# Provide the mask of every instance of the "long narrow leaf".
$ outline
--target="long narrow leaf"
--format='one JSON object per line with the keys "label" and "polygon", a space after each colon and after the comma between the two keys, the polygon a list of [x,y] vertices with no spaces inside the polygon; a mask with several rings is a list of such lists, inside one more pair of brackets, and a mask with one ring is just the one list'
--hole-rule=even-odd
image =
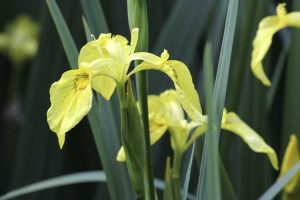
{"label": "long narrow leaf", "polygon": [[284,187],[293,177],[295,175],[300,171],[300,162],[293,167],[282,177],[275,182],[262,196],[260,196],[258,200],[270,200],[274,198]]}
{"label": "long narrow leaf", "polygon": [[[145,192],[146,198],[155,199],[155,192],[153,183],[152,164],[152,158],[151,154],[149,125],[148,114],[148,103],[147,99],[148,91],[148,87],[147,72],[140,72],[136,74],[136,84],[137,88],[138,100],[140,103],[140,110],[143,128],[144,139],[145,143],[145,151],[146,157],[145,162],[144,182]],[[136,51],[148,51],[148,42],[149,38],[148,27],[148,14],[146,0],[127,0],[128,20],[130,29],[139,28],[139,38],[136,47]],[[138,60],[135,64],[139,64]]]}
{"label": "long narrow leaf", "polygon": [[88,23],[92,33],[96,35],[100,34],[102,32],[108,32],[108,28],[107,24],[102,7],[101,2],[100,4],[99,0],[80,0],[81,5],[83,9],[86,20]]}
{"label": "long narrow leaf", "polygon": [[[0,196],[0,200],[6,200],[32,193],[37,192],[48,189],[64,186],[72,185],[76,184],[89,183],[106,182],[107,180],[106,176],[104,171],[90,171],[86,172],[81,172],[52,178],[34,183],[11,191],[7,193],[2,196]],[[163,190],[165,186],[164,181],[163,181],[159,179],[155,179],[154,182],[156,188],[162,190]],[[193,196],[189,194],[189,199],[193,199]]]}
{"label": "long narrow leaf", "polygon": [[78,51],[74,41],[68,28],[67,25],[63,19],[62,13],[60,11],[55,1],[56,0],[46,0],[48,6],[58,32],[60,37],[69,62],[71,67],[75,69],[77,65]]}
{"label": "long narrow leaf", "polygon": [[[212,119],[216,119],[214,125],[217,127],[212,131],[216,133],[217,141],[219,140],[219,136],[222,114],[224,106],[229,72],[231,55],[232,51],[233,41],[235,30],[238,8],[239,0],[229,0],[229,2],[226,20],[224,33],[221,50],[218,66],[215,84],[214,91],[214,96],[213,115],[215,115]],[[206,139],[204,146],[199,179],[198,185],[197,196],[200,195],[206,199],[208,194],[205,193],[206,189],[205,187],[207,182],[212,180],[206,180],[206,176],[208,164],[207,163],[208,157],[213,160],[209,168],[215,167],[215,173],[218,173],[218,166],[213,166],[212,167],[213,163],[217,165],[218,161],[214,159],[216,155],[215,155],[212,147],[209,147],[207,140]],[[220,190],[219,185],[217,185],[217,190],[220,195]],[[218,183],[218,177],[215,177],[214,180]],[[212,152],[209,152],[208,148],[211,148]],[[220,198],[219,196],[215,196],[215,198]],[[211,175],[215,176],[214,174]]]}

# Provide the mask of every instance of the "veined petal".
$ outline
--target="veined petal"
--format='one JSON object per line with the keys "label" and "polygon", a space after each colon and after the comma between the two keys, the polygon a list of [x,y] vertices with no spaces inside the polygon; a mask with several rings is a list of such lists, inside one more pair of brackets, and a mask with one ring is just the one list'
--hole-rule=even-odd
{"label": "veined petal", "polygon": [[[287,173],[292,167],[300,161],[300,156],[299,151],[298,140],[295,134],[294,134],[290,136],[290,139],[287,147],[285,152],[279,177],[281,177]],[[288,183],[284,188],[284,190],[286,193],[290,193],[295,192],[297,185],[300,192],[299,186],[300,184],[300,172],[298,172]]]}
{"label": "veined petal", "polygon": [[138,28],[134,28],[131,32],[131,44],[130,42],[131,50],[131,54],[134,53],[137,43],[138,39],[139,30]]}
{"label": "veined petal", "polygon": [[59,141],[60,148],[62,148],[64,143],[65,137],[65,133],[67,132],[79,123],[82,119],[89,111],[92,105],[92,90],[91,90],[89,74],[86,69],[79,69],[75,70],[70,70],[64,73],[61,78],[58,82],[53,83],[50,89],[50,96],[51,106],[47,112],[47,119],[51,130],[56,133]]}
{"label": "veined petal", "polygon": [[197,121],[202,114],[199,98],[194,86],[191,75],[186,65],[180,61],[174,60],[169,60],[159,65],[155,65],[148,62],[144,62],[137,66],[136,66],[134,70],[129,73],[128,77],[133,74],[139,71],[146,70],[158,70],[163,72],[169,76],[173,82],[178,93],[179,99],[184,109],[192,120]]}
{"label": "veined petal", "polygon": [[262,137],[258,134],[243,121],[242,121],[236,113],[232,112],[227,113],[225,109],[225,111],[223,114],[222,124],[221,125],[222,129],[224,129],[232,132],[241,137],[246,144],[255,152],[259,153],[263,153],[267,155],[273,167],[277,170],[278,170],[278,159],[276,154],[274,150],[267,144],[265,142]]}

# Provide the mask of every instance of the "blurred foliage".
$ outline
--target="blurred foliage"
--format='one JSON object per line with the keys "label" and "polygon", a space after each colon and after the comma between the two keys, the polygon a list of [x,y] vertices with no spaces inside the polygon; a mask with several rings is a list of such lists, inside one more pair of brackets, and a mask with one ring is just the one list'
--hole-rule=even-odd
{"label": "blurred foliage", "polygon": [[[49,90],[51,83],[59,79],[62,72],[68,70],[67,58],[45,1],[35,0],[23,1],[0,1],[0,32],[6,31],[7,24],[22,13],[26,13],[40,24],[39,49],[34,59],[24,63],[24,69],[14,74],[14,63],[8,56],[8,50],[0,56],[0,194],[24,185],[51,177],[81,171],[103,169],[90,129],[86,119],[68,135],[64,150],[59,150],[56,137],[49,129],[46,118],[46,112],[50,105]],[[273,78],[277,73],[277,79],[272,79],[272,88],[266,88],[255,79],[250,69],[252,42],[261,19],[275,12],[277,1],[265,0],[240,0],[238,19],[232,52],[228,86],[225,106],[231,111],[238,113],[241,118],[257,131],[278,154],[280,163],[291,133],[296,133],[300,137],[299,115],[300,111],[299,67],[300,59],[298,55],[300,42],[299,29],[285,29],[275,35],[270,51],[263,63],[269,77]],[[204,45],[207,40],[211,40],[215,68],[217,65],[221,46],[228,0],[153,0],[147,1],[149,20],[149,52],[160,53],[164,48],[168,49],[172,58],[184,61],[190,69],[200,95],[203,99],[203,57]],[[273,170],[265,156],[255,154],[232,134],[225,132],[220,137],[220,158],[223,163],[221,187],[232,187],[237,199],[256,199],[278,178],[278,172]],[[106,184],[84,184],[49,190],[25,196],[16,199],[109,199]],[[62,0],[57,1],[77,46],[81,47],[86,41],[82,20],[84,9],[84,1]],[[108,29],[111,33],[129,36],[126,1],[112,0],[101,0]],[[165,174],[167,156],[172,156],[168,135],[166,134],[152,147],[154,172],[155,177],[163,179]],[[167,77],[155,72],[149,72],[149,93],[159,93],[172,86]],[[193,164],[191,170],[190,192],[196,194],[202,144],[201,140],[196,144]],[[11,80],[17,80],[18,87],[17,92],[19,108],[17,108],[17,120],[6,117],[7,105],[13,104],[10,82],[17,83]],[[288,11],[300,10],[300,2],[289,0],[287,6]],[[182,185],[188,165],[189,153],[183,160]],[[278,70],[279,55],[283,55],[282,60],[282,71]],[[267,101],[271,91],[275,94]],[[114,160],[116,155],[108,155]],[[286,53],[282,53],[285,48],[289,49]],[[91,33],[98,34],[93,28]],[[117,113],[119,109],[113,109]],[[162,193],[158,192],[160,198]]]}

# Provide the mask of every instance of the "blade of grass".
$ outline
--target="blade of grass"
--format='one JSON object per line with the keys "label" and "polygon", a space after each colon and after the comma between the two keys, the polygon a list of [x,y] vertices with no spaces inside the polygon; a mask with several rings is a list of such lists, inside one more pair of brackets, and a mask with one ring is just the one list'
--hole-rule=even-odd
{"label": "blade of grass", "polygon": [[192,146],[192,148],[191,152],[189,156],[189,162],[185,177],[183,190],[182,191],[182,199],[185,200],[187,199],[187,197],[189,186],[190,179],[192,167],[194,155],[195,147],[195,141]]}
{"label": "blade of grass", "polygon": [[[115,157],[120,146],[117,136],[117,131],[112,129],[116,126],[109,127],[107,126],[112,124],[104,123],[102,125],[103,119],[107,119],[110,115],[106,115],[106,113],[100,112],[99,104],[97,104],[97,100],[93,97],[93,105],[91,110],[88,115],[88,118],[99,155],[101,159],[104,169],[107,174],[107,182],[110,194],[112,199],[132,199],[133,194],[127,179],[126,173],[123,167],[115,162]],[[53,0],[46,0],[47,3],[60,35],[66,53],[67,53],[70,64],[77,62],[78,52],[76,46],[68,29],[61,13],[55,1]],[[111,122],[114,120],[113,119],[107,120]],[[73,67],[78,65],[76,63]],[[113,132],[115,134],[110,134]],[[74,59],[76,60],[69,60]]]}
{"label": "blade of grass", "polygon": [[[216,195],[215,198],[220,198],[220,185],[216,185],[218,193],[215,194],[205,193],[206,189],[206,180],[208,183],[208,187],[212,182],[216,181],[215,184],[219,184],[219,177],[214,174],[210,174],[215,180],[207,180],[205,179],[207,168],[218,173],[218,166],[212,166],[218,163],[218,161],[214,159],[214,148],[218,149],[218,144],[222,114],[224,106],[229,72],[232,49],[238,10],[239,0],[229,0],[229,2],[226,20],[224,33],[221,50],[218,66],[215,84],[214,91],[214,95],[213,110],[212,112],[213,116],[212,118],[215,126],[213,131],[216,133],[217,143],[216,147],[209,147],[205,139],[202,159],[200,172],[197,193],[197,197],[204,197],[200,199],[207,199],[207,195]],[[207,162],[208,157],[211,159]],[[207,191],[211,191],[209,187]],[[211,168],[214,167],[214,170]]]}
{"label": "blade of grass", "polygon": [[101,3],[97,0],[80,0],[81,5],[83,9],[86,20],[88,23],[92,33],[96,35],[98,35],[102,32],[108,32],[109,30],[107,24],[102,7]]}
{"label": "blade of grass", "polygon": [[[163,26],[158,38],[153,48],[155,53],[160,54],[162,50],[166,48],[174,58],[179,59],[190,65],[192,60],[191,56],[194,56],[196,51],[195,50],[197,46],[199,38],[204,32],[206,26],[209,18],[211,14],[215,0],[180,0],[175,3],[172,10]],[[185,13],[189,13],[188,15]]]}
{"label": "blade of grass", "polygon": [[263,195],[258,198],[258,200],[270,200],[274,198],[284,187],[293,177],[295,175],[300,171],[300,162],[293,167],[282,177],[275,182]]}
{"label": "blade of grass", "polygon": [[71,67],[74,68],[77,66],[78,51],[74,41],[68,28],[67,29],[67,25],[63,19],[62,13],[60,11],[55,1],[56,0],[46,0],[48,6],[58,32],[60,37],[69,62]]}
{"label": "blade of grass", "polygon": [[[211,15],[212,15],[214,6],[216,2],[215,0],[179,0],[175,2],[175,3],[170,13],[162,27],[158,37],[153,47],[152,46],[153,52],[159,55],[164,49],[168,50],[170,54],[172,59],[174,58],[182,61],[188,66],[194,79],[199,77],[193,76],[193,74],[198,74],[199,69],[199,63],[195,62],[197,61],[196,57],[198,54],[198,50],[197,48],[200,40],[204,37],[205,33],[205,29],[208,24]],[[155,93],[162,92],[164,89],[172,87],[172,84],[166,79],[158,73],[149,73],[149,79],[152,83],[149,87],[150,91]]]}
{"label": "blade of grass", "polygon": [[[231,56],[232,52],[233,42],[234,36],[237,17],[239,2],[239,0],[229,0],[229,2],[227,14],[223,39],[222,44],[221,51],[218,64],[216,79],[214,90],[214,94],[216,110],[216,116],[219,122],[221,122],[222,114],[225,102],[226,93],[227,89],[228,77],[229,73]],[[220,123],[218,123],[217,133],[220,129]]]}
{"label": "blade of grass", "polygon": [[67,175],[63,175],[58,177],[52,178],[34,183],[17,189],[11,191],[7,193],[0,197],[0,200],[5,200],[10,199],[27,194],[57,187],[76,184],[82,183],[95,182],[104,182],[106,181],[106,177],[104,172],[102,171],[93,171],[89,172],[84,172]]}
{"label": "blade of grass", "polygon": [[273,104],[275,95],[277,90],[279,86],[280,80],[282,76],[284,67],[285,61],[287,57],[289,49],[289,44],[284,43],[286,44],[281,51],[277,62],[275,68],[275,69],[272,80],[272,85],[268,91],[267,95],[266,104],[266,111],[269,112],[271,111],[271,108]]}
{"label": "blade of grass", "polygon": [[[203,194],[207,194],[207,198],[203,199],[212,199],[217,200],[221,199],[220,173],[219,168],[218,142],[218,133],[216,130],[218,119],[215,112],[216,106],[212,103],[214,102],[213,97],[213,71],[212,50],[211,43],[207,43],[205,48],[204,57],[204,71],[205,85],[206,107],[208,118],[208,127],[207,131],[205,135],[204,149],[208,149],[205,151],[207,154],[202,156],[209,158],[207,162],[207,169],[207,174],[205,174],[207,180],[205,190],[207,191]],[[201,190],[198,188],[197,192],[197,197],[201,197],[202,193],[198,193]]]}
{"label": "blade of grass", "polygon": [[[6,200],[32,193],[37,192],[48,189],[64,186],[72,185],[76,184],[89,183],[106,182],[107,180],[106,173],[103,171],[90,171],[86,172],[82,172],[65,175],[60,176],[41,181],[30,184],[11,191],[1,196],[0,195],[0,200]],[[163,190],[165,186],[164,181],[163,181],[159,179],[155,179],[154,182],[156,188],[160,190]],[[189,198],[193,200],[193,196],[189,194]]]}
{"label": "blade of grass", "polygon": [[[281,144],[283,147],[287,145],[289,136],[292,133],[297,133],[298,136],[300,136],[300,125],[299,121],[300,115],[299,109],[300,95],[299,90],[300,92],[300,78],[299,80],[300,72],[300,67],[299,69],[300,61],[299,55],[300,41],[300,30],[293,27],[292,32],[291,43],[288,61],[286,76],[286,80],[284,97],[283,118],[283,126],[282,131]],[[293,1],[292,10],[300,10],[300,1]],[[284,151],[284,149],[281,149],[281,155]]]}

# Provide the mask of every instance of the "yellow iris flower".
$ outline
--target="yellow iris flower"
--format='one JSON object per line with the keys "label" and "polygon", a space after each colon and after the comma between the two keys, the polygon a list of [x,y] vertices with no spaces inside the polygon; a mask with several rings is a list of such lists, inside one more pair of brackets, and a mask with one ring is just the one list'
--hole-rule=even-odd
{"label": "yellow iris flower", "polygon": [[20,15],[13,21],[9,23],[5,26],[5,31],[2,33],[0,33],[0,51],[8,55],[13,62],[18,65],[23,63],[23,62],[32,58],[36,54],[38,47],[38,36],[40,28],[38,24],[32,20],[29,16],[25,15]]}
{"label": "yellow iris flower", "polygon": [[[199,121],[194,121],[188,122],[185,118],[178,93],[173,90],[167,90],[158,96],[152,95],[148,96],[150,135],[151,145],[158,141],[168,129],[171,135],[171,144],[174,151],[184,152],[196,139],[204,134],[207,128],[207,116],[203,115],[198,116]],[[230,131],[241,137],[246,144],[255,152],[259,153],[263,153],[267,155],[272,165],[276,169],[278,169],[278,160],[275,151],[251,128],[244,122],[239,117],[235,112],[228,112],[224,108],[221,129]],[[121,162],[125,160],[125,153],[122,146],[117,155],[117,160]]]}
{"label": "yellow iris flower", "polygon": [[276,16],[270,16],[263,18],[259,24],[259,28],[253,41],[253,47],[252,54],[251,67],[252,71],[256,77],[258,79],[266,86],[270,86],[271,82],[266,75],[263,69],[262,61],[271,46],[272,40],[273,35],[280,30],[287,27],[296,27],[300,28],[300,12],[295,12],[287,13],[285,8],[286,4],[282,3],[277,6],[276,12]]}
{"label": "yellow iris flower", "polygon": [[[286,150],[284,156],[281,169],[280,176],[278,177],[280,177],[286,174],[293,166],[299,162],[300,162],[300,157],[298,141],[297,137],[294,134],[290,136],[290,139]],[[300,172],[298,172],[289,182],[286,186],[285,186],[283,191],[284,199],[297,199],[299,198],[300,190]]]}
{"label": "yellow iris flower", "polygon": [[[138,40],[138,29],[136,28],[131,31],[131,42],[129,45],[126,38],[120,35],[113,36],[110,34],[101,34],[97,40],[89,42],[81,48],[79,55],[78,62],[79,69],[74,70],[70,70],[64,73],[59,81],[54,83],[50,89],[50,94],[51,106],[47,113],[47,118],[50,129],[57,134],[60,147],[62,148],[65,140],[65,134],[71,129],[78,124],[91,108],[92,102],[92,89],[101,94],[106,100],[109,100],[116,87],[124,88],[125,83],[129,79],[131,75],[139,71],[152,69],[161,71],[167,74],[174,83],[176,90],[180,96],[180,100],[183,106],[192,118],[196,119],[201,109],[198,95],[194,87],[190,73],[185,64],[176,60],[168,60],[169,56],[168,52],[164,50],[160,57],[150,53],[144,52],[135,52],[135,48]],[[129,72],[130,63],[135,60],[139,60],[144,61]]]}

